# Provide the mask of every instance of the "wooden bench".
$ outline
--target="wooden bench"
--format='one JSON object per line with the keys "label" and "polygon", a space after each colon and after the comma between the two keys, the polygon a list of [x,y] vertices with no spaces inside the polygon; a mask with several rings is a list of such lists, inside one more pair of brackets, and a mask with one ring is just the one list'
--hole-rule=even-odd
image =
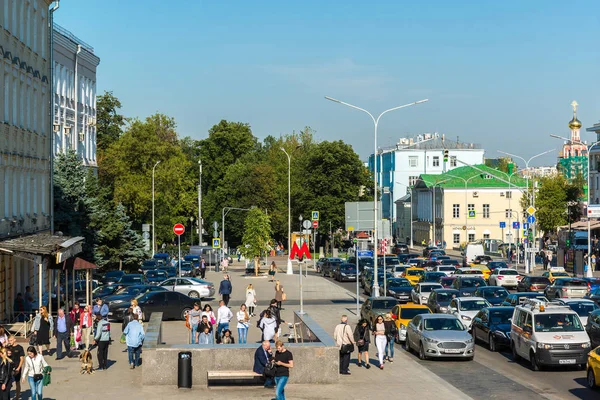
{"label": "wooden bench", "polygon": [[207,376],[208,381],[208,385],[216,381],[222,383],[236,383],[263,384],[262,375],[255,372],[251,370],[226,370],[222,371],[208,371]]}

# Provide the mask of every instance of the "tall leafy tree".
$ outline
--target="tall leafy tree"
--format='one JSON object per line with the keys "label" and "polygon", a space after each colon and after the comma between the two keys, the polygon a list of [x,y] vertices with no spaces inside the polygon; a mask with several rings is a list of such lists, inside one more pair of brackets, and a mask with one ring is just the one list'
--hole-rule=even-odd
{"label": "tall leafy tree", "polygon": [[[271,222],[269,216],[262,210],[254,206],[253,208],[249,210],[244,222],[244,229],[243,242],[239,249],[242,255],[250,260],[260,256],[269,250],[269,245],[272,241],[272,235]],[[258,266],[255,264],[255,271],[257,271]]]}
{"label": "tall leafy tree", "polygon": [[97,97],[97,115],[96,119],[97,135],[96,139],[97,143],[98,152],[102,153],[113,143],[118,140],[122,133],[126,122],[126,118],[118,112],[122,106],[120,100],[115,96],[111,90]]}
{"label": "tall leafy tree", "polygon": [[74,236],[82,235],[87,222],[86,195],[85,183],[86,173],[81,161],[74,151],[70,150],[65,153],[59,154],[54,163],[54,219],[55,229],[63,232],[64,234]]}

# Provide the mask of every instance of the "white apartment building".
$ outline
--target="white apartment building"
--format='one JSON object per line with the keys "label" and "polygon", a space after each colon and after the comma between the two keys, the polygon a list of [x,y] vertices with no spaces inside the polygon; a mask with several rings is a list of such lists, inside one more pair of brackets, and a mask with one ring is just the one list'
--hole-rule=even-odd
{"label": "white apartment building", "polygon": [[70,149],[75,150],[83,162],[84,166],[97,167],[96,152],[96,70],[101,60],[95,55],[92,47],[78,38],[70,32],[55,23],[53,27],[54,51],[54,68],[53,72],[54,86],[54,110],[53,133],[54,137],[53,154],[55,156]]}
{"label": "white apartment building", "polygon": [[[590,196],[591,204],[600,204],[600,145],[596,145],[591,149],[589,153],[590,173]],[[588,132],[594,132],[596,135],[596,137],[589,141],[594,142],[600,140],[600,122],[585,130]]]}

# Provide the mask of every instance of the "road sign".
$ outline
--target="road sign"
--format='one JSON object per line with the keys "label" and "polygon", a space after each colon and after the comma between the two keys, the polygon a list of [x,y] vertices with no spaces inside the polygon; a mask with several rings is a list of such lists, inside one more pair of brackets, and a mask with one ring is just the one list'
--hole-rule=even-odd
{"label": "road sign", "polygon": [[312,225],[311,221],[307,220],[305,220],[304,219],[303,224],[304,229],[310,229]]}
{"label": "road sign", "polygon": [[587,210],[587,214],[588,218],[600,218],[600,204],[592,204],[588,206]]}
{"label": "road sign", "polygon": [[221,247],[220,244],[220,239],[218,238],[213,238],[212,243],[212,247],[215,249],[219,249]]}
{"label": "road sign", "polygon": [[357,252],[357,256],[360,257],[373,257],[373,251],[369,250],[358,250]]}
{"label": "road sign", "polygon": [[469,210],[468,213],[468,218],[474,218],[476,217],[476,213],[475,210]]}
{"label": "road sign", "polygon": [[150,230],[150,224],[142,224],[142,231],[145,232],[149,232]]}
{"label": "road sign", "polygon": [[217,221],[214,221],[213,224],[213,228],[216,232],[217,229],[218,231],[219,225]]}
{"label": "road sign", "polygon": [[513,222],[513,229],[519,229],[520,227],[520,223],[518,222]]}
{"label": "road sign", "polygon": [[529,229],[529,223],[523,223],[523,229],[525,230]]}
{"label": "road sign", "polygon": [[347,229],[348,232],[351,232],[355,230],[354,226],[348,226]]}
{"label": "road sign", "polygon": [[526,210],[529,215],[533,216],[537,210],[533,206],[529,206]]}
{"label": "road sign", "polygon": [[146,231],[144,231],[143,234],[143,239],[149,239],[150,237],[150,233]]}
{"label": "road sign", "polygon": [[317,220],[313,220],[312,223],[312,227],[315,229],[317,229],[319,225],[319,221]]}
{"label": "road sign", "polygon": [[530,248],[526,248],[526,252],[532,253],[536,253],[539,252],[539,248],[537,247],[534,247]]}
{"label": "road sign", "polygon": [[531,224],[535,223],[536,219],[533,215],[531,215],[527,218],[527,222]]}
{"label": "road sign", "polygon": [[312,211],[312,220],[314,221],[318,221],[319,219],[319,211]]}
{"label": "road sign", "polygon": [[506,228],[506,222],[503,221],[499,223],[499,227],[503,229]]}
{"label": "road sign", "polygon": [[213,233],[213,238],[219,238],[220,236],[219,232],[216,230],[214,230]]}
{"label": "road sign", "polygon": [[183,224],[175,224],[173,228],[173,232],[177,235],[179,236],[183,234],[185,232],[185,228]]}

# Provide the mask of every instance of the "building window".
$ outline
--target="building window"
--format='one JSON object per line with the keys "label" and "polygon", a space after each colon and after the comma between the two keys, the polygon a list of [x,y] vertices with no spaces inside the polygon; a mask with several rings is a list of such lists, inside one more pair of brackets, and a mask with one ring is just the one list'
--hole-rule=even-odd
{"label": "building window", "polygon": [[453,204],[453,218],[460,218],[460,204]]}
{"label": "building window", "polygon": [[415,186],[419,178],[419,176],[409,176],[409,186]]}
{"label": "building window", "polygon": [[511,218],[512,212],[512,210],[510,209],[506,209],[505,212],[505,217],[507,218]]}
{"label": "building window", "polygon": [[493,178],[493,176],[489,174],[484,174],[483,177],[484,179],[488,180]]}
{"label": "building window", "polygon": [[475,241],[475,234],[473,233],[469,233],[468,236],[468,242],[472,242]]}
{"label": "building window", "polygon": [[415,168],[418,167],[418,157],[416,156],[409,156],[409,167]]}
{"label": "building window", "polygon": [[440,163],[440,161],[439,156],[434,156],[433,159],[433,166],[435,167],[439,167]]}
{"label": "building window", "polygon": [[475,210],[475,205],[473,204],[468,204],[468,212],[470,215],[472,211],[473,213]]}
{"label": "building window", "polygon": [[483,237],[483,239],[490,239],[490,234],[485,234],[484,232]]}
{"label": "building window", "polygon": [[458,233],[454,233],[453,236],[453,244],[458,245],[460,244],[460,234]]}
{"label": "building window", "polygon": [[512,197],[512,191],[507,191],[506,193],[506,197],[507,199],[511,199]]}
{"label": "building window", "polygon": [[488,204],[483,204],[483,210],[482,217],[485,218],[490,218],[490,205]]}
{"label": "building window", "polygon": [[450,166],[452,167],[456,167],[457,165],[457,160],[456,156],[451,156],[450,159]]}

